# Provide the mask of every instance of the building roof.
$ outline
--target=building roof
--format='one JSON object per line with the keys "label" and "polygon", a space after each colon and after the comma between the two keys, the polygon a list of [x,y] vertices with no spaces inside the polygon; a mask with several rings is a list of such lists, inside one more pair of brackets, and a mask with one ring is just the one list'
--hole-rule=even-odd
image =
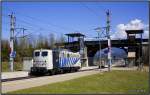
{"label": "building roof", "polygon": [[143,33],[143,30],[125,30],[127,34],[139,34]]}
{"label": "building roof", "polygon": [[71,33],[67,34],[64,34],[70,37],[84,37],[86,35],[79,33]]}

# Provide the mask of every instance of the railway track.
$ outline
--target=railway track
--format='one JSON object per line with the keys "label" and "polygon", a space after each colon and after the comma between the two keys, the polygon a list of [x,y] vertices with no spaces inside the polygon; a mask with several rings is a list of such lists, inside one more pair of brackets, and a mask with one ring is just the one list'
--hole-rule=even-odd
{"label": "railway track", "polygon": [[[20,80],[29,79],[42,77],[45,76],[55,76],[53,75],[41,75],[37,76],[33,76],[21,77],[16,78],[2,79],[1,82],[3,82],[13,81]],[[95,70],[99,68],[94,68],[92,69],[79,70],[78,72],[82,72],[86,71]],[[75,72],[69,72],[72,73],[77,73]],[[54,74],[57,75],[61,75],[59,74]],[[68,73],[64,73],[62,74],[66,74]]]}

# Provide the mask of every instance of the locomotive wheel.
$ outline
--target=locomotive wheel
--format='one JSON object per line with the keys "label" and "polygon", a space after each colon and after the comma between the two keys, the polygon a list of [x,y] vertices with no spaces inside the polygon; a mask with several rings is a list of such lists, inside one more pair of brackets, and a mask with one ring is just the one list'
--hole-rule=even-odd
{"label": "locomotive wheel", "polygon": [[30,72],[29,71],[28,75],[31,76],[34,74]]}
{"label": "locomotive wheel", "polygon": [[55,75],[55,71],[54,70],[50,70],[52,71],[49,71],[49,75]]}
{"label": "locomotive wheel", "polygon": [[72,74],[74,72],[74,68],[71,68],[70,71]]}
{"label": "locomotive wheel", "polygon": [[52,75],[55,75],[56,73],[53,69],[51,72]]}
{"label": "locomotive wheel", "polygon": [[60,74],[63,74],[64,73],[62,69],[60,69]]}
{"label": "locomotive wheel", "polygon": [[75,69],[75,72],[79,71],[77,70],[79,69]]}

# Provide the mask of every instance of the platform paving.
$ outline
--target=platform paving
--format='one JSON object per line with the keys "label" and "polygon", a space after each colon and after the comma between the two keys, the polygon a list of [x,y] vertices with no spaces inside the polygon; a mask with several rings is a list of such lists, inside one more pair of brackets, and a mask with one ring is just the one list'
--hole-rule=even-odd
{"label": "platform paving", "polygon": [[9,79],[13,78],[26,77],[28,76],[28,72],[26,71],[17,71],[13,72],[2,72],[1,77],[1,79]]}

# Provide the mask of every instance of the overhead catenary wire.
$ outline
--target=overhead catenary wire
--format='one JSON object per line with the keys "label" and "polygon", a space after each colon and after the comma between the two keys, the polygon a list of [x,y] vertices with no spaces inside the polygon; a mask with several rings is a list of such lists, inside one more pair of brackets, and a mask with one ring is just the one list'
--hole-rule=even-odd
{"label": "overhead catenary wire", "polygon": [[103,6],[99,4],[98,7],[105,13],[107,11]]}
{"label": "overhead catenary wire", "polygon": [[[32,17],[28,15],[24,15],[24,14],[20,12],[16,12],[17,14],[28,18],[31,20],[33,20],[37,22],[37,21],[41,21],[39,22],[42,23],[48,26],[53,26],[59,28],[60,29],[67,30],[71,31],[69,30],[75,31],[77,30],[70,28],[59,25],[54,24],[49,22],[44,21],[38,18]],[[13,11],[8,8],[7,9],[10,11]]]}
{"label": "overhead catenary wire", "polygon": [[[19,12],[19,14],[26,17],[28,17],[29,19],[35,20],[35,21],[39,21],[43,23],[43,21],[34,17],[32,17],[27,15],[25,15]],[[51,24],[49,25],[49,23],[46,22],[46,23],[44,22],[47,26],[51,26],[51,25],[62,29],[61,29],[66,30],[68,31],[68,29],[70,29],[70,28],[62,27],[57,25]],[[96,12],[93,12],[94,13],[97,15],[97,17],[99,17],[98,14],[96,14]],[[72,29],[72,31],[76,31],[75,29]],[[10,11],[12,11],[9,9]],[[90,10],[90,7],[89,10]],[[87,6],[88,7],[88,6]],[[92,10],[91,10],[92,11]],[[46,23],[47,23],[47,24]],[[55,31],[56,32],[56,31]],[[70,32],[70,31],[69,31]],[[60,33],[60,32],[59,33]],[[67,33],[68,33],[68,32]]]}
{"label": "overhead catenary wire", "polygon": [[[101,15],[97,14],[97,12],[92,9],[85,4],[86,3],[81,2],[79,3],[89,11],[99,18],[101,17],[99,16]],[[101,9],[100,6],[98,6],[105,14],[106,10],[107,9],[104,9],[101,5]],[[105,35],[103,31],[102,34],[106,36],[106,33]]]}
{"label": "overhead catenary wire", "polygon": [[[40,21],[41,24],[41,22],[47,25],[48,26],[54,26],[58,28],[60,28],[64,30],[66,30],[67,29],[68,31],[68,28],[60,26],[59,24],[59,26],[57,25],[51,24],[53,23],[48,23],[40,19],[38,19],[34,17],[32,17],[28,15],[24,15],[23,13],[19,12],[17,12],[17,14],[28,18],[31,20],[38,21]],[[86,5],[82,3],[85,8],[86,6],[86,10],[87,9],[90,11],[98,17],[100,16],[94,11]],[[12,11],[12,8],[11,10],[8,8],[6,8],[10,11]],[[75,31],[77,30],[72,30]],[[28,21],[27,19],[26,21]],[[25,22],[24,20],[23,22]],[[55,30],[54,32],[56,32]],[[30,23],[30,25],[31,25],[31,24]],[[52,29],[52,31],[53,31],[53,30]]]}
{"label": "overhead catenary wire", "polygon": [[[4,14],[2,14],[2,16],[9,18],[8,15]],[[9,25],[9,22],[3,22],[5,21],[1,22],[7,25]],[[25,22],[23,21],[19,19],[19,21],[22,21],[24,23],[30,24],[31,23]],[[20,30],[20,28],[15,28],[15,31]],[[18,31],[17,33],[16,31],[16,35],[20,32],[22,31]],[[28,25],[27,27],[29,27]],[[6,29],[5,28],[5,30],[6,30]],[[8,29],[7,28],[7,30],[8,30]]]}
{"label": "overhead catenary wire", "polygon": [[[39,25],[38,25],[34,23],[34,24],[30,22],[26,22],[29,20],[23,20],[19,18],[17,18],[17,22],[21,22],[20,25],[25,27],[28,28],[33,31],[33,30],[37,30],[32,33],[36,33],[38,31],[39,32],[41,30],[49,31],[49,30],[53,32],[54,33],[60,33],[51,29],[47,29],[47,30]],[[6,14],[3,14],[3,16],[8,17]],[[25,24],[27,25],[24,25]],[[36,27],[35,28],[35,26],[36,26]],[[18,31],[18,33],[19,33],[19,32]]]}
{"label": "overhead catenary wire", "polygon": [[[19,18],[19,20],[17,17],[17,21],[19,21],[23,23],[27,23],[25,24],[30,25],[28,27],[32,26],[32,28],[37,28],[41,30],[42,28],[42,30],[46,30],[46,29],[37,24],[34,23],[34,24],[30,22],[27,22],[27,19],[26,21]],[[51,30],[53,29],[47,29],[54,32],[58,32],[53,30]],[[33,27],[36,26],[38,27]],[[49,28],[51,28],[50,26]]]}
{"label": "overhead catenary wire", "polygon": [[[64,26],[57,25],[44,21],[41,19],[27,15],[19,11],[19,12],[18,11],[16,12],[17,13],[17,15],[21,15],[21,16],[24,16],[24,18],[27,18],[33,21],[36,21],[37,22],[37,21],[40,21],[40,23],[45,24],[46,26],[49,26],[51,28],[51,26],[54,26],[54,27],[60,28],[60,29],[67,30],[70,29],[70,28],[67,27],[63,27]],[[88,10],[97,16],[97,17],[99,17],[99,14],[97,14],[98,13],[86,5],[87,4],[81,3]],[[35,23],[34,24],[33,23],[32,24],[30,23],[30,26],[38,26],[39,27],[39,25],[35,25]],[[47,30],[42,27],[42,28],[40,28],[36,30],[41,30],[42,29],[42,30],[46,30],[47,31],[48,29]],[[28,23],[29,24],[28,22],[29,22],[27,19],[26,21],[23,21],[24,23]],[[57,32],[58,33],[61,33],[57,31],[51,30],[50,31],[53,31],[55,33]],[[7,8],[9,11],[12,11],[12,9]],[[73,31],[77,31],[72,29]],[[18,18],[17,18],[18,19]],[[28,22],[27,21],[28,21]],[[37,24],[37,23],[36,24]],[[41,26],[40,26],[41,27]],[[32,29],[32,28],[31,29]]]}
{"label": "overhead catenary wire", "polygon": [[[30,27],[35,28],[37,28],[41,30],[42,29],[43,30],[47,30],[39,25],[30,23],[21,19],[16,19],[19,21],[25,23],[29,25],[28,27],[32,28]],[[53,30],[51,30],[53,29],[47,29],[54,32],[58,32]],[[36,26],[38,27],[33,27]]]}
{"label": "overhead catenary wire", "polygon": [[85,3],[81,2],[80,3],[81,5],[89,11],[95,15],[95,16],[99,18],[99,14],[98,14],[92,9],[88,7]]}

